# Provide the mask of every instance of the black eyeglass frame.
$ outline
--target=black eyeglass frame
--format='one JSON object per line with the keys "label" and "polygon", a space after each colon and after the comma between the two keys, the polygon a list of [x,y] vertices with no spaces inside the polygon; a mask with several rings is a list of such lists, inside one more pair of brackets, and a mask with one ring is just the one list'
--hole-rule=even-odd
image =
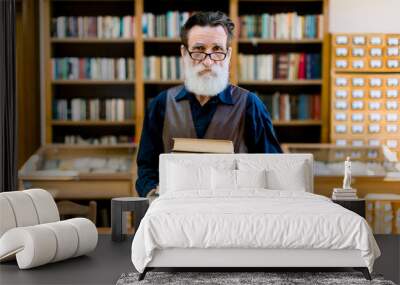
{"label": "black eyeglass frame", "polygon": [[[202,62],[203,61],[208,57],[206,56],[210,57],[211,60],[216,61],[221,61],[225,60],[228,52],[217,52],[209,53],[197,51],[191,51],[185,46],[186,49],[188,53],[191,58],[192,59],[196,61]],[[195,53],[200,54],[204,54],[203,59],[192,58],[194,57],[191,55]],[[211,58],[213,57],[211,56],[215,54],[223,55],[225,56],[221,59],[215,59]]]}

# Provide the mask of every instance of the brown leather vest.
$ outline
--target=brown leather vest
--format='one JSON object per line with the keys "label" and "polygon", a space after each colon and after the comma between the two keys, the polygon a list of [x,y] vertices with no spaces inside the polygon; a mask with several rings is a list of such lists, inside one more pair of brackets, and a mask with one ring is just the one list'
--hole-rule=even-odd
{"label": "brown leather vest", "polygon": [[[235,153],[247,153],[248,149],[244,140],[244,131],[246,104],[247,98],[249,91],[236,86],[230,85],[232,99],[233,105],[223,104],[218,104],[217,109],[206,131],[204,139],[220,139],[233,141]],[[171,152],[173,145],[173,138],[197,138],[191,112],[190,104],[188,100],[182,100],[177,102],[175,98],[185,86],[181,85],[167,90],[166,107],[163,129],[163,138],[164,152]]]}

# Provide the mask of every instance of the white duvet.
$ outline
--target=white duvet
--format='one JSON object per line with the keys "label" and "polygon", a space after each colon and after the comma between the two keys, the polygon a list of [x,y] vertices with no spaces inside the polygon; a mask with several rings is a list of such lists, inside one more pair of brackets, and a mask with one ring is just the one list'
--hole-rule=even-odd
{"label": "white duvet", "polygon": [[299,249],[358,249],[371,273],[374,260],[380,256],[380,252],[369,226],[365,220],[358,215],[337,205],[325,197],[305,192],[268,190],[264,189],[249,189],[231,192],[220,193],[220,197],[216,197],[214,193],[210,194],[187,191],[176,193],[166,193],[154,201],[143,219],[134,238],[132,246],[132,261],[136,269],[141,273],[152,258],[155,249],[176,248],[271,248],[278,249],[282,248]]}

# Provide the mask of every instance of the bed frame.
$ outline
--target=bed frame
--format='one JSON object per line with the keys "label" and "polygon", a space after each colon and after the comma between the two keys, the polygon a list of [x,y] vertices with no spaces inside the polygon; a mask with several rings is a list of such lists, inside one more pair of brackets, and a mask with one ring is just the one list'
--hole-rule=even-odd
{"label": "bed frame", "polygon": [[139,280],[143,280],[147,272],[157,268],[231,268],[240,271],[246,271],[246,269],[284,268],[290,270],[290,268],[339,268],[352,268],[362,272],[367,281],[372,279],[359,250],[337,250],[315,249],[239,249],[235,248],[227,249],[214,249],[170,248],[172,249],[156,250],[154,253],[153,259],[139,276]]}
{"label": "bed frame", "polygon": [[[183,268],[187,269],[200,268],[209,268],[213,269],[222,268],[228,268],[237,271],[244,271],[256,268],[259,269],[284,268],[290,270],[290,268],[308,268],[311,270],[317,268],[352,268],[363,273],[364,277],[368,280],[372,279],[359,250],[299,249],[269,249],[211,248],[207,249],[187,248],[170,248],[168,249],[159,249],[155,250],[153,258],[149,263],[143,272],[139,276],[139,280],[143,280],[147,272],[155,269],[168,268]],[[208,159],[211,164],[213,159],[224,158],[238,158],[246,156],[252,156],[256,159],[261,156],[275,156],[278,154],[229,154],[223,155],[195,154],[162,154],[160,157],[160,193],[163,193],[163,186],[168,178],[166,175],[166,168],[167,160],[176,158],[177,155],[181,158],[190,159]],[[309,184],[306,192],[313,192],[313,156],[310,154],[280,154],[282,159],[302,159],[306,162],[305,166],[310,171],[305,171]]]}

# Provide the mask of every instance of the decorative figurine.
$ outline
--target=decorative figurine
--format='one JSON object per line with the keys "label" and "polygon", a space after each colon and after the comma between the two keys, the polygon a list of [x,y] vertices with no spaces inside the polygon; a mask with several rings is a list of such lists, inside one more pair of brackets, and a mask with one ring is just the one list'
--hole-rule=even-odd
{"label": "decorative figurine", "polygon": [[333,189],[332,198],[334,200],[356,200],[358,199],[357,194],[357,190],[351,187],[351,179],[352,181],[351,174],[351,163],[349,155],[345,160],[344,164],[345,168],[344,171],[344,175],[343,184],[342,188],[335,188]]}
{"label": "decorative figurine", "polygon": [[351,164],[350,157],[347,157],[345,163],[344,162],[345,168],[344,172],[343,187],[341,187],[345,190],[347,190],[352,189],[351,184]]}

